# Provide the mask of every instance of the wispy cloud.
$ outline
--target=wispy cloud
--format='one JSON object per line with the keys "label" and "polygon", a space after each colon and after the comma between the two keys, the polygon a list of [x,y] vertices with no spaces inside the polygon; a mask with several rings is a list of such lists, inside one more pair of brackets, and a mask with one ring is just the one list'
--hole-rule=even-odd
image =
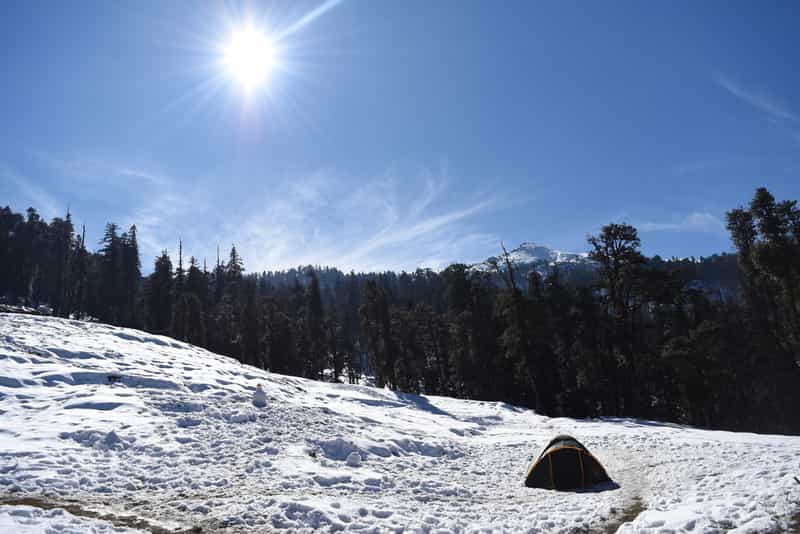
{"label": "wispy cloud", "polygon": [[[193,218],[192,208],[203,209],[193,199],[186,195],[180,195],[173,192],[163,191],[151,198],[145,203],[134,207],[122,220],[124,226],[136,225],[138,237],[143,263],[147,263],[163,250],[175,249],[179,239],[186,237],[192,240],[195,245],[199,242],[196,226],[185,224]],[[189,228],[185,236],[181,235],[181,229]]]}
{"label": "wispy cloud", "polygon": [[19,173],[7,167],[0,167],[0,176],[3,182],[7,182],[15,186],[21,201],[29,203],[26,207],[34,207],[43,217],[47,219],[64,214],[66,207],[59,204],[54,197],[33,181]]}
{"label": "wispy cloud", "polygon": [[[297,175],[251,177],[247,169],[228,168],[192,180],[143,165],[103,158],[39,156],[64,185],[78,180],[101,183],[105,199],[109,188],[122,188],[109,212],[97,215],[117,221],[125,227],[136,224],[144,269],[149,272],[153,258],[166,248],[175,257],[179,238],[183,243],[185,261],[190,254],[213,265],[218,245],[224,257],[234,243],[251,271],[282,269],[300,265],[328,265],[346,269],[365,270],[440,268],[454,261],[478,261],[495,252],[499,238],[486,231],[484,215],[501,205],[501,198],[485,192],[465,193],[453,185],[447,165],[409,172],[391,168],[372,176],[343,175],[329,168]],[[26,196],[45,193],[28,186]],[[51,201],[34,200],[38,206],[55,206]],[[229,188],[226,184],[250,184],[241,188]]]}
{"label": "wispy cloud", "polygon": [[721,76],[717,79],[717,83],[731,94],[774,119],[795,122],[800,121],[800,116],[789,108],[787,104],[777,97],[774,96],[761,89],[746,87],[733,79]]}
{"label": "wispy cloud", "polygon": [[[99,217],[119,223],[125,227],[136,224],[143,263],[148,264],[151,257],[178,242],[181,227],[187,226],[194,232],[194,225],[186,225],[186,220],[192,217],[191,209],[203,210],[206,205],[201,197],[192,189],[191,182],[182,184],[180,190],[178,181],[154,166],[128,161],[121,158],[103,157],[81,154],[58,154],[39,150],[29,152],[47,176],[51,177],[62,194],[81,189],[81,201],[103,202],[105,209]],[[47,194],[40,188],[35,188],[28,184],[25,188],[29,197],[39,192],[36,205],[46,206]]]}
{"label": "wispy cloud", "polygon": [[413,269],[419,266],[439,268],[452,261],[469,259],[474,255],[480,260],[497,246],[498,237],[484,232],[476,232],[470,223],[474,218],[498,205],[499,199],[485,195],[478,199],[453,200],[446,173],[426,173],[408,178],[392,171],[372,179],[354,181],[343,178],[329,171],[320,171],[305,178],[292,180],[264,198],[256,210],[224,225],[215,236],[226,248],[231,242],[236,244],[251,270],[277,269],[306,264],[329,265],[355,270]]}
{"label": "wispy cloud", "polygon": [[707,212],[692,212],[676,220],[669,222],[645,222],[637,225],[640,230],[644,232],[655,232],[660,231],[683,232],[714,233],[725,233],[726,230],[725,225],[719,217]]}
{"label": "wispy cloud", "polygon": [[368,263],[376,253],[390,247],[403,247],[406,251],[412,246],[433,236],[440,236],[442,231],[467,218],[478,213],[491,205],[492,201],[483,201],[463,208],[454,210],[435,216],[424,216],[414,217],[410,220],[390,225],[382,228],[370,236],[361,244],[343,257],[343,262],[347,264]]}
{"label": "wispy cloud", "polygon": [[153,173],[146,170],[127,167],[111,167],[112,172],[113,172],[119,176],[132,178],[142,180],[159,185],[164,185],[169,182],[169,179],[163,175]]}
{"label": "wispy cloud", "polygon": [[166,175],[141,165],[136,166],[125,162],[119,162],[109,158],[76,155],[66,156],[56,155],[39,151],[34,153],[38,160],[45,164],[51,170],[61,176],[87,181],[101,180],[105,182],[116,179],[120,182],[131,184],[144,183],[157,186],[167,186],[173,181]]}

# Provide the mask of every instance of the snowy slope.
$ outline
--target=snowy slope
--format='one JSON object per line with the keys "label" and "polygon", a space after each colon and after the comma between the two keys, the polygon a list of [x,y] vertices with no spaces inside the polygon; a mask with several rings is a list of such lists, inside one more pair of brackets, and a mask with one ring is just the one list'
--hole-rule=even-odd
{"label": "snowy slope", "polygon": [[[800,438],[710,431],[645,421],[551,419],[507,404],[406,395],[365,387],[322,383],[263,372],[187,344],[133,330],[45,317],[0,314],[0,528],[27,522],[27,531],[42,531],[54,521],[103,532],[111,532],[108,522],[78,518],[90,509],[118,525],[131,525],[131,519],[171,528],[199,526],[205,531],[252,532],[279,530],[465,532],[476,531],[603,532],[620,527],[620,532],[711,531],[763,532],[784,530],[798,509],[800,487],[792,478],[800,473]],[[572,433],[598,457],[618,485],[585,492],[560,492],[523,488],[522,481],[530,461],[553,435]],[[258,382],[267,390],[269,405],[259,410],[250,401]],[[73,515],[49,508],[67,504]]]}

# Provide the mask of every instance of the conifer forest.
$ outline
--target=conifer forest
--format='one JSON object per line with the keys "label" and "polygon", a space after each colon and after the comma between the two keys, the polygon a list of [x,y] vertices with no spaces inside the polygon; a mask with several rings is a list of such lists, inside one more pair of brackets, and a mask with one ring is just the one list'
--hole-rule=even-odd
{"label": "conifer forest", "polygon": [[[670,259],[643,256],[637,229],[627,224],[610,223],[586,239],[592,268],[578,277],[567,266],[523,271],[503,249],[483,268],[456,263],[439,272],[421,268],[414,272],[346,273],[327,266],[306,266],[284,271],[248,271],[235,246],[209,266],[178,246],[178,255],[163,252],[156,258],[140,258],[136,227],[123,228],[109,222],[100,243],[86,243],[85,232],[75,228],[70,214],[46,222],[32,207],[24,214],[0,208],[0,295],[5,305],[45,306],[54,315],[137,328],[192,343],[270,371],[322,380],[356,383],[366,379],[400,391],[515,403],[554,417],[628,416],[667,420],[704,427],[781,433],[800,433],[800,255],[800,212],[795,201],[780,201],[762,187],[746,205],[727,211],[727,225],[734,251],[706,258]],[[143,276],[142,260],[153,266]]]}

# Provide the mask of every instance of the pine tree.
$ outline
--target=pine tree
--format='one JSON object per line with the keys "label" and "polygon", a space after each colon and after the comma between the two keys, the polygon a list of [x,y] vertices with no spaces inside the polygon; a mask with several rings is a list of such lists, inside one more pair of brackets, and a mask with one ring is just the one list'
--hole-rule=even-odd
{"label": "pine tree", "polygon": [[185,290],[197,296],[201,303],[205,306],[208,301],[208,281],[204,270],[200,270],[196,259],[193,255],[190,259],[189,268],[187,272]]}
{"label": "pine tree", "polygon": [[262,347],[262,328],[260,322],[262,314],[259,308],[256,285],[254,280],[247,280],[244,286],[244,303],[242,313],[241,335],[242,339],[240,361],[247,364],[264,368],[264,357]]}
{"label": "pine tree", "polygon": [[363,336],[364,346],[370,356],[372,370],[375,372],[376,386],[381,387],[385,385],[396,388],[395,361],[395,348],[393,342],[391,328],[391,320],[388,303],[384,289],[377,284],[375,280],[370,280],[365,284],[360,312],[361,318],[361,329]]}
{"label": "pine tree", "polygon": [[328,355],[328,365],[332,371],[332,375],[331,380],[338,383],[345,366],[346,346],[347,342],[342,328],[334,311],[332,311],[325,317],[324,324],[325,348]]}
{"label": "pine tree", "polygon": [[73,267],[75,250],[74,243],[74,230],[70,214],[68,210],[64,219],[54,219],[51,224],[53,236],[53,278],[54,286],[50,301],[56,314],[63,317],[68,316],[72,308],[72,296]]}
{"label": "pine tree", "polygon": [[24,220],[21,215],[13,212],[9,207],[0,208],[0,259],[0,296],[4,297],[13,304],[19,294],[19,282],[23,268],[24,257],[21,251],[21,236]]}
{"label": "pine tree", "polygon": [[167,334],[170,330],[172,320],[173,284],[173,277],[172,264],[166,249],[156,258],[153,272],[149,277],[148,312],[148,316],[150,321],[149,330],[156,333]]}
{"label": "pine tree", "polygon": [[241,280],[244,270],[244,264],[236,249],[234,244],[231,249],[228,262],[226,266],[226,275],[227,279],[234,282]]}
{"label": "pine tree", "polygon": [[313,378],[322,378],[325,359],[325,349],[326,345],[324,336],[323,325],[323,313],[319,282],[315,272],[312,269],[309,274],[310,283],[306,293],[305,316],[305,326],[309,344],[306,367],[306,376]]}
{"label": "pine tree", "polygon": [[636,329],[633,322],[633,311],[642,303],[637,300],[637,286],[642,274],[644,259],[639,250],[641,243],[635,228],[629,225],[612,223],[603,227],[599,236],[590,236],[587,241],[592,247],[590,258],[599,263],[600,287],[605,290],[610,330],[609,343],[609,351],[623,362],[619,379],[614,381],[621,390],[619,395],[622,401],[621,414],[630,415],[636,414],[641,402],[637,395],[637,360],[634,340]]}
{"label": "pine tree", "polygon": [[788,407],[800,401],[796,385],[800,377],[800,311],[798,299],[800,291],[800,214],[795,201],[776,202],[772,194],[764,188],[758,188],[748,209],[738,208],[727,213],[728,226],[738,253],[742,273],[745,298],[748,310],[747,327],[751,332],[754,352],[760,355],[760,365],[756,366],[750,380],[757,384],[758,403],[772,414],[772,419],[784,429],[800,423],[800,416]]}
{"label": "pine tree", "polygon": [[89,294],[89,271],[90,255],[85,246],[85,224],[82,228],[81,236],[78,242],[75,254],[74,277],[75,284],[74,291],[74,309],[77,313],[78,318],[83,318],[87,314]]}
{"label": "pine tree", "polygon": [[170,327],[170,335],[175,338],[196,345],[203,346],[206,342],[204,313],[200,299],[193,293],[184,292],[178,297],[173,306]]}
{"label": "pine tree", "polygon": [[35,208],[27,208],[27,218],[20,229],[19,244],[16,252],[21,256],[20,268],[14,285],[16,290],[14,296],[22,298],[24,303],[31,304],[36,303],[36,297],[39,290],[40,279],[42,268],[45,264],[48,250],[45,245],[46,241],[47,224],[42,220]]}
{"label": "pine tree", "polygon": [[219,253],[219,247],[217,247],[217,256],[216,263],[213,275],[213,304],[216,305],[221,301],[225,291],[225,267],[223,263],[221,263]]}
{"label": "pine tree", "polygon": [[185,289],[186,281],[186,275],[183,267],[182,256],[182,240],[179,240],[179,259],[177,268],[175,272],[175,291],[176,295],[181,295]]}
{"label": "pine tree", "polygon": [[600,274],[602,287],[608,292],[609,312],[613,317],[625,321],[630,313],[630,303],[632,287],[639,269],[644,263],[644,258],[639,250],[641,243],[635,228],[629,225],[612,223],[603,227],[599,236],[590,236],[587,242],[591,245],[590,258],[600,264]]}
{"label": "pine tree", "polygon": [[127,297],[124,292],[124,264],[122,239],[118,233],[118,226],[113,223],[108,223],[101,243],[99,271],[100,280],[99,299],[97,312],[100,319],[111,324],[121,324]]}
{"label": "pine tree", "polygon": [[135,225],[132,225],[121,241],[120,245],[122,250],[122,282],[123,286],[121,290],[123,300],[121,318],[123,324],[130,326],[138,326],[139,322],[136,312],[137,308],[136,301],[139,291],[139,287],[141,279],[141,266],[138,247],[137,230]]}

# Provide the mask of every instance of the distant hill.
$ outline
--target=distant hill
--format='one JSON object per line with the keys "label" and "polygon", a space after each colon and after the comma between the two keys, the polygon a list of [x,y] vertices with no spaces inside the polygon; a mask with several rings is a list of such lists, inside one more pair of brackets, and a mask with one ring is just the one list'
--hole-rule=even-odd
{"label": "distant hill", "polygon": [[[526,287],[529,272],[536,271],[541,277],[546,277],[557,269],[562,280],[569,285],[587,285],[596,282],[597,264],[589,258],[589,252],[564,252],[536,242],[524,242],[508,252],[515,270],[515,281],[522,287]],[[672,273],[689,287],[725,297],[731,297],[737,293],[738,285],[737,255],[724,253],[700,258],[677,258],[665,259],[657,256],[647,259],[652,266]],[[471,266],[474,271],[483,272],[491,272],[495,270],[494,264],[505,270],[502,258],[492,256]]]}
{"label": "distant hill", "polygon": [[[528,274],[535,270],[541,277],[548,277],[556,268],[565,283],[573,285],[586,285],[591,283],[595,280],[596,263],[589,259],[589,254],[585,252],[576,253],[557,250],[536,242],[524,242],[508,252],[515,271],[515,281],[521,287],[527,287]],[[495,265],[505,270],[504,259],[493,256],[481,262],[471,265],[472,270],[478,272],[492,272],[496,270]]]}

